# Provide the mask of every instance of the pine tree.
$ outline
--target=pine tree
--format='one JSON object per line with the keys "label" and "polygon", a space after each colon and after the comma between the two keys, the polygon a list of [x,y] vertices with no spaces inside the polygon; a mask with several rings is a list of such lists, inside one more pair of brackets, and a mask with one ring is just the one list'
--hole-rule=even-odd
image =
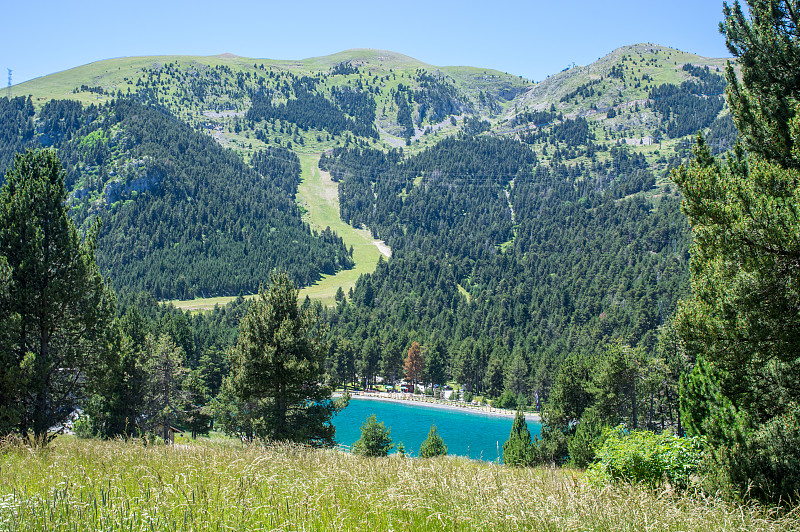
{"label": "pine tree", "polygon": [[366,421],[361,425],[361,435],[360,439],[356,441],[353,447],[353,453],[361,455],[371,457],[387,456],[389,451],[394,447],[390,435],[390,430],[385,427],[383,422],[378,423],[374,414],[367,417]]}
{"label": "pine tree", "polygon": [[726,69],[728,103],[732,109],[736,126],[743,135],[747,151],[786,168],[800,169],[800,154],[797,150],[798,140],[790,131],[790,125],[797,115],[797,98],[800,93],[800,45],[798,41],[800,2],[793,0],[748,0],[749,17],[745,15],[738,0],[731,6],[724,2],[724,20],[720,25],[720,31],[725,35],[727,47],[742,69],[740,79],[730,61]]}
{"label": "pine tree", "polygon": [[184,357],[182,348],[175,346],[168,334],[162,333],[156,339],[152,334],[147,337],[146,342],[147,362],[145,366],[146,379],[144,403],[144,422],[148,431],[162,431],[158,435],[168,442],[170,426],[175,424],[179,420],[184,420],[186,407],[189,395],[183,384],[189,371],[184,366]]}
{"label": "pine tree", "polygon": [[533,446],[530,433],[528,428],[524,414],[518,408],[508,440],[503,444],[503,461],[506,465],[515,466],[529,466],[533,465],[533,456],[532,458]]}
{"label": "pine tree", "polygon": [[446,364],[447,358],[446,347],[444,343],[440,338],[432,340],[431,347],[426,354],[426,359],[424,364],[425,368],[425,380],[429,383],[441,385],[445,384],[447,378],[446,373]]}
{"label": "pine tree", "polygon": [[39,150],[18,155],[0,191],[0,255],[6,259],[9,269],[7,297],[2,298],[3,348],[0,357],[0,382],[9,385],[4,391],[13,401],[0,404],[0,431],[20,433],[24,438],[33,435],[38,443],[44,444],[51,439],[50,428],[64,422],[69,414],[88,394],[101,375],[110,355],[108,348],[115,306],[113,292],[107,289],[95,263],[95,243],[99,225],[95,226],[83,242],[69,215],[63,168],[53,150]]}
{"label": "pine tree", "polygon": [[226,431],[247,440],[255,438],[267,440],[300,442],[315,446],[333,446],[335,428],[330,422],[332,415],[345,406],[342,402],[332,400],[330,389],[322,383],[323,362],[328,349],[325,332],[314,307],[303,310],[297,306],[298,292],[286,273],[272,273],[268,290],[259,290],[259,296],[250,306],[249,312],[240,323],[239,338],[228,354],[231,370],[223,386],[222,400],[224,409],[222,421]]}
{"label": "pine tree", "polygon": [[721,26],[731,52],[741,60],[741,83],[729,66],[727,98],[743,141],[723,162],[715,160],[699,135],[693,163],[672,174],[684,197],[683,209],[692,227],[691,275],[693,298],[682,303],[674,321],[688,359],[698,363],[681,384],[681,409],[688,432],[705,435],[716,453],[719,469],[736,489],[772,501],[792,499],[800,480],[800,429],[796,423],[800,398],[800,278],[796,273],[800,254],[800,141],[798,62],[798,1],[749,1],[750,18],[745,17],[740,5],[725,6],[725,20]]}
{"label": "pine tree", "polygon": [[505,378],[505,388],[511,391],[517,396],[524,396],[528,389],[528,368],[522,351],[518,350],[515,354],[506,371]]}
{"label": "pine tree", "polygon": [[428,435],[421,445],[419,452],[419,458],[427,458],[447,455],[447,447],[438,433],[435,425],[432,425]]}

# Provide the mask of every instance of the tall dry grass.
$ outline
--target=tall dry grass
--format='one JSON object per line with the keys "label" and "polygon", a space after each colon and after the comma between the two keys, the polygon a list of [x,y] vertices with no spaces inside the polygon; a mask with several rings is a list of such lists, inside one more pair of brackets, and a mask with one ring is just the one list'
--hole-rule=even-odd
{"label": "tall dry grass", "polygon": [[384,458],[368,459],[333,450],[316,450],[284,445],[242,447],[231,442],[146,447],[136,443],[90,441],[62,438],[43,451],[9,443],[0,450],[0,530],[209,531],[238,530],[504,530],[601,531],[638,530],[707,531],[748,530],[769,531],[800,530],[800,521],[792,516],[778,518],[759,508],[731,505],[714,499],[682,497],[628,486],[591,488],[570,471],[541,469],[511,469],[500,465],[457,458],[421,459]]}

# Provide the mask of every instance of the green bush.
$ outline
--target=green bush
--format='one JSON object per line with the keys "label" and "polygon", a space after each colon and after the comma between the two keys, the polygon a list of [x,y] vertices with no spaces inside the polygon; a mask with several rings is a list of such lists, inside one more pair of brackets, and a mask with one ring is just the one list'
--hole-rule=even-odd
{"label": "green bush", "polygon": [[390,429],[386,429],[383,422],[378,423],[374,414],[368,417],[361,427],[361,438],[354,443],[353,448],[353,453],[361,455],[374,457],[379,456],[387,456],[389,452],[394,446],[390,437]]}
{"label": "green bush", "polygon": [[705,456],[705,440],[700,437],[682,438],[669,433],[655,434],[649,431],[625,431],[623,426],[604,430],[605,442],[596,452],[596,461],[591,464],[587,472],[587,478],[594,483],[607,483],[618,481],[641,483],[654,487],[666,482],[679,489],[684,489],[693,484]]}
{"label": "green bush", "polygon": [[605,434],[602,420],[594,408],[589,408],[584,411],[578,424],[574,435],[569,439],[568,444],[569,460],[572,466],[582,468],[586,468],[590,463],[594,461],[596,452],[603,442],[603,438]]}
{"label": "green bush", "polygon": [[94,438],[98,436],[98,432],[96,429],[95,424],[88,414],[81,414],[73,423],[73,431],[76,437],[83,439]]}
{"label": "green bush", "polygon": [[447,454],[447,447],[439,435],[435,425],[432,425],[428,435],[421,445],[419,452],[419,458],[428,458],[438,456],[443,456]]}
{"label": "green bush", "polygon": [[464,402],[470,403],[473,399],[473,394],[470,392],[464,392],[464,394],[463,398]]}

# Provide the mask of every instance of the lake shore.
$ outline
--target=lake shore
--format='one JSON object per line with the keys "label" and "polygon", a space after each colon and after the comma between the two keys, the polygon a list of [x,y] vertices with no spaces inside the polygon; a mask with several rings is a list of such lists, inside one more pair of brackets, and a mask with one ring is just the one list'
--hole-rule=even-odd
{"label": "lake shore", "polygon": [[[517,413],[513,410],[503,409],[491,407],[487,405],[469,404],[459,402],[443,401],[424,396],[406,393],[372,392],[369,393],[357,391],[349,391],[351,397],[355,398],[416,405],[424,407],[487,415],[497,417],[514,418]],[[541,422],[540,414],[530,413],[525,414],[526,421]],[[336,393],[335,396],[341,396],[341,393]]]}

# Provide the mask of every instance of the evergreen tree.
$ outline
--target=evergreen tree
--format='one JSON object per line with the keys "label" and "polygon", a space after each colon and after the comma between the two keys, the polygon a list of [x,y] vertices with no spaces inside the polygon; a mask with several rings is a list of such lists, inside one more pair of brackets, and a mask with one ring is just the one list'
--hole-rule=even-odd
{"label": "evergreen tree", "polygon": [[725,6],[726,19],[721,27],[730,50],[741,60],[741,83],[728,67],[728,100],[747,152],[739,146],[724,164],[714,158],[699,135],[693,163],[672,174],[684,197],[683,209],[690,221],[694,237],[691,258],[693,298],[684,302],[674,321],[689,360],[698,362],[681,385],[681,407],[688,432],[705,435],[716,454],[718,469],[736,489],[771,501],[792,500],[800,483],[800,429],[796,421],[800,396],[800,278],[795,271],[800,253],[800,126],[797,109],[800,87],[796,73],[800,51],[797,34],[798,1],[749,1],[751,19],[746,19],[738,2],[733,7]]}
{"label": "evergreen tree", "polygon": [[44,444],[51,439],[50,428],[64,422],[69,414],[88,394],[101,375],[110,355],[108,347],[115,307],[113,292],[107,289],[95,263],[94,254],[98,225],[83,242],[69,216],[63,169],[54,151],[42,150],[18,155],[0,192],[0,255],[6,259],[10,272],[4,267],[8,289],[0,310],[4,322],[3,349],[0,358],[0,381],[5,385],[3,394],[13,399],[0,405],[0,428],[4,432],[14,431],[25,437],[33,435],[38,443]]}
{"label": "evergreen tree", "polygon": [[495,351],[492,354],[489,360],[484,381],[484,387],[487,394],[492,397],[497,397],[503,392],[504,376],[504,368],[503,361]]}
{"label": "evergreen tree", "polygon": [[617,342],[610,345],[594,369],[590,390],[593,396],[594,407],[601,418],[608,424],[612,426],[625,422],[631,428],[638,429],[638,404],[639,398],[637,392],[641,380],[639,359],[642,355],[639,351]]}
{"label": "evergreen tree", "polygon": [[355,348],[353,343],[350,339],[340,338],[335,342],[335,350],[332,371],[337,381],[343,384],[346,390],[348,384],[352,383],[355,371]]}
{"label": "evergreen tree", "polygon": [[227,410],[223,418],[225,430],[246,440],[255,438],[267,440],[300,442],[315,446],[333,446],[335,428],[329,419],[346,404],[331,399],[331,390],[321,382],[324,358],[328,348],[325,338],[325,330],[320,322],[314,307],[304,310],[298,307],[298,292],[286,273],[272,273],[268,290],[260,290],[258,298],[251,304],[247,316],[241,321],[238,341],[228,352],[231,370],[224,384],[223,401],[227,403]]}
{"label": "evergreen tree", "polygon": [[574,435],[568,442],[568,447],[570,462],[574,467],[586,468],[595,458],[595,452],[602,444],[603,429],[606,425],[598,414],[596,408],[589,408],[585,410],[579,422]]}
{"label": "evergreen tree", "polygon": [[179,420],[183,421],[188,394],[184,387],[187,371],[184,365],[184,357],[182,348],[175,345],[167,334],[161,333],[156,339],[152,334],[147,337],[146,342],[147,361],[145,365],[146,380],[143,417],[145,429],[149,432],[157,432],[165,441],[169,441],[169,428]]}
{"label": "evergreen tree", "polygon": [[196,438],[198,434],[207,434],[211,429],[210,425],[212,417],[207,406],[212,398],[211,392],[201,369],[189,370],[184,381],[183,386],[186,393],[185,409],[184,414],[184,423],[191,432],[192,438]]}
{"label": "evergreen tree", "polygon": [[510,391],[516,396],[524,396],[528,390],[528,368],[522,351],[517,351],[512,359],[510,364],[506,371],[505,378],[505,388]]}
{"label": "evergreen tree", "polygon": [[358,362],[358,370],[361,378],[364,382],[365,390],[373,382],[375,374],[378,368],[380,353],[379,347],[373,338],[369,337],[363,343],[360,352],[360,356]]}
{"label": "evergreen tree", "polygon": [[428,435],[421,445],[419,452],[419,458],[427,458],[447,455],[447,447],[438,433],[435,425],[432,425]]}
{"label": "evergreen tree", "polygon": [[797,151],[798,139],[790,130],[790,125],[798,113],[797,98],[800,93],[800,78],[796,75],[800,68],[800,43],[798,39],[798,15],[800,4],[797,0],[748,0],[749,17],[745,14],[738,0],[731,6],[724,2],[725,19],[720,25],[720,31],[725,35],[727,47],[741,68],[741,79],[730,62],[726,69],[728,103],[732,110],[736,126],[743,135],[747,151],[786,168],[800,168],[800,155]]}
{"label": "evergreen tree", "polygon": [[405,373],[407,378],[410,379],[413,384],[415,384],[421,376],[424,369],[424,361],[419,344],[415,341],[409,347],[405,363]]}
{"label": "evergreen tree", "polygon": [[533,465],[533,446],[530,433],[523,412],[518,409],[516,414],[508,440],[503,444],[503,461],[506,465],[515,466],[528,466]]}
{"label": "evergreen tree", "polygon": [[394,447],[390,435],[390,429],[386,429],[383,422],[378,423],[374,414],[367,417],[366,421],[361,425],[361,435],[360,439],[356,441],[353,447],[353,453],[371,457],[387,456],[389,451]]}
{"label": "evergreen tree", "polygon": [[425,381],[432,384],[442,385],[445,384],[447,378],[446,373],[447,354],[445,345],[442,340],[437,338],[432,343],[431,347],[426,354],[424,366],[425,368]]}

